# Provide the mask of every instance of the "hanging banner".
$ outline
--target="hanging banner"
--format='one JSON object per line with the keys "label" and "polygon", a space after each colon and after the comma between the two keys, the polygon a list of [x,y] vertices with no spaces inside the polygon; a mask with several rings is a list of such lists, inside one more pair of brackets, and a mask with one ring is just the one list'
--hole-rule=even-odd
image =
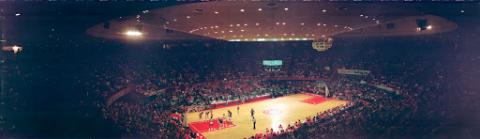
{"label": "hanging banner", "polygon": [[337,69],[337,73],[339,74],[354,75],[358,75],[365,76],[371,73],[370,72],[369,70],[350,69]]}

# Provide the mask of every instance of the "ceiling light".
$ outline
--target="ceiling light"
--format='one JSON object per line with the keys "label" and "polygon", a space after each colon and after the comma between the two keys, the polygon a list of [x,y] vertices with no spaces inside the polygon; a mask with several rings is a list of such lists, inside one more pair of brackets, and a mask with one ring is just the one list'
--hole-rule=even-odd
{"label": "ceiling light", "polygon": [[125,35],[135,37],[141,36],[144,34],[142,32],[135,30],[129,30],[124,33]]}
{"label": "ceiling light", "polygon": [[245,12],[245,10],[244,9],[240,9],[240,12]]}
{"label": "ceiling light", "polygon": [[426,28],[427,30],[431,30],[433,28],[432,25],[428,25]]}
{"label": "ceiling light", "polygon": [[258,8],[258,11],[262,11],[262,8]]}
{"label": "ceiling light", "polygon": [[286,11],[290,10],[288,8],[284,8],[285,12]]}
{"label": "ceiling light", "polygon": [[219,12],[215,11],[214,14],[219,14]]}

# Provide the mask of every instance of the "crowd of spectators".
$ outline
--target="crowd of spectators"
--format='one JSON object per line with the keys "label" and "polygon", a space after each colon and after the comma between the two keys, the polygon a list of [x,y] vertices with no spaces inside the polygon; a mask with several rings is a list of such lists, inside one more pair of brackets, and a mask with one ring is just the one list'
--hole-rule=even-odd
{"label": "crowd of spectators", "polygon": [[[92,74],[96,80],[84,82],[96,90],[87,93],[97,98],[96,104],[103,112],[106,119],[111,119],[133,136],[162,137],[171,137],[175,138],[196,136],[189,128],[185,127],[182,119],[172,119],[172,115],[181,115],[192,108],[205,109],[218,102],[225,102],[237,100],[246,100],[265,95],[283,95],[300,91],[315,92],[323,92],[316,86],[319,80],[326,83],[333,97],[352,101],[348,106],[329,111],[307,119],[299,119],[297,130],[293,130],[275,135],[270,132],[270,136],[285,138],[306,138],[313,136],[325,138],[344,137],[372,137],[383,138],[407,136],[423,136],[428,137],[449,135],[455,132],[473,134],[470,129],[456,126],[460,122],[455,107],[469,105],[459,101],[467,98],[452,98],[452,92],[474,93],[451,81],[458,79],[459,70],[465,70],[464,67],[455,67],[456,63],[447,57],[460,57],[453,53],[447,53],[457,49],[443,43],[454,43],[450,41],[431,42],[432,38],[396,38],[399,43],[394,45],[388,42],[395,41],[382,38],[377,39],[347,40],[339,39],[335,49],[320,53],[310,48],[308,43],[265,43],[261,44],[251,43],[240,44],[218,43],[183,45],[165,48],[150,47],[130,52],[118,52],[120,56],[107,58],[96,66]],[[285,62],[280,71],[272,72],[265,71],[261,64],[262,59],[280,59]],[[364,76],[352,76],[339,74],[335,71],[341,68],[370,70],[371,74]],[[128,90],[128,92],[110,105],[104,102],[122,90]],[[280,77],[313,78],[317,81],[307,80],[275,80]],[[388,91],[377,88],[376,85],[388,86],[396,91]]]}

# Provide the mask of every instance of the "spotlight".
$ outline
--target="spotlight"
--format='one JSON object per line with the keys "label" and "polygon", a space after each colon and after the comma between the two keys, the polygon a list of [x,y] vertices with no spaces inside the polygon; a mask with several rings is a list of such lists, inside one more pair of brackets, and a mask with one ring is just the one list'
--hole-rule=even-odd
{"label": "spotlight", "polygon": [[142,32],[135,30],[129,30],[124,33],[126,36],[137,37],[141,36],[144,34]]}

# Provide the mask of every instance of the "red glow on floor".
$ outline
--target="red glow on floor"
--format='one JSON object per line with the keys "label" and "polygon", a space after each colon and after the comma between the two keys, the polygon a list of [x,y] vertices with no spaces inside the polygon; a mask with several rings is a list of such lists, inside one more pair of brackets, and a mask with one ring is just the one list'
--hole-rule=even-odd
{"label": "red glow on floor", "polygon": [[226,128],[234,127],[235,125],[231,122],[226,121],[223,125],[220,124],[218,120],[219,119],[215,119],[214,121],[213,119],[213,123],[211,126],[209,120],[203,121],[201,121],[189,123],[189,127],[194,131],[198,133],[202,133],[211,131],[220,130]]}
{"label": "red glow on floor", "polygon": [[324,102],[328,100],[327,99],[323,97],[319,96],[315,96],[314,97],[307,99],[301,101],[303,102],[308,103],[310,104],[315,104],[313,105],[318,104],[319,104]]}

